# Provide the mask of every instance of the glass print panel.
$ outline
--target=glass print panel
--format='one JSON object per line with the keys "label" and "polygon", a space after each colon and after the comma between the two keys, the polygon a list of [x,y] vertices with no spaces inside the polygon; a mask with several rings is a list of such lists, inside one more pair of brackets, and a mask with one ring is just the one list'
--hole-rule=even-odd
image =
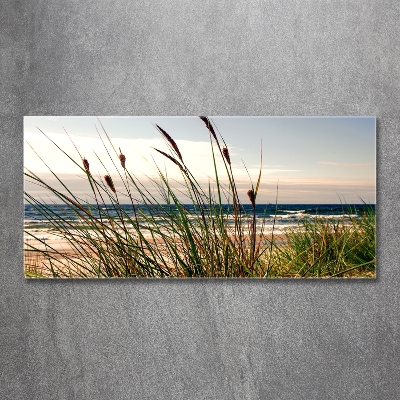
{"label": "glass print panel", "polygon": [[58,117],[30,116],[24,118],[25,215],[24,224],[24,273],[27,278],[273,278],[375,278],[376,117]]}

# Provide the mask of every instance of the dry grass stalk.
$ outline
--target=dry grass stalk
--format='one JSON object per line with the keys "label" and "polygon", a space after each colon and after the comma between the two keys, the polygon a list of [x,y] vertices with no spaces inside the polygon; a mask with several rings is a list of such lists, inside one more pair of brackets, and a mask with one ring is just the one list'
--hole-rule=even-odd
{"label": "dry grass stalk", "polygon": [[205,124],[213,136],[217,143],[218,143],[218,140],[213,127],[208,117],[204,116],[199,116],[199,117]]}
{"label": "dry grass stalk", "polygon": [[231,162],[229,152],[227,148],[225,146],[222,150],[222,152],[226,160],[231,167]]}
{"label": "dry grass stalk", "polygon": [[123,168],[124,170],[125,168],[125,166],[126,158],[124,154],[123,155],[121,150],[119,147],[120,152],[119,159],[121,163],[121,165]]}
{"label": "dry grass stalk", "polygon": [[179,149],[176,143],[169,134],[156,124],[156,126],[162,134],[170,144],[171,145],[181,161],[183,162],[183,159]]}
{"label": "dry grass stalk", "polygon": [[184,170],[181,164],[174,158],[168,154],[160,150],[153,147],[152,148],[158,152],[163,155],[174,163],[179,166],[182,171],[184,171]]}
{"label": "dry grass stalk", "polygon": [[84,157],[82,161],[84,166],[84,167],[88,174],[90,174],[89,163],[87,159],[85,158]]}
{"label": "dry grass stalk", "polygon": [[105,174],[104,179],[110,189],[115,193],[116,193],[115,187],[112,179],[110,175],[106,175]]}
{"label": "dry grass stalk", "polygon": [[248,190],[247,194],[249,198],[253,208],[255,208],[255,199],[254,192],[251,188],[250,190]]}

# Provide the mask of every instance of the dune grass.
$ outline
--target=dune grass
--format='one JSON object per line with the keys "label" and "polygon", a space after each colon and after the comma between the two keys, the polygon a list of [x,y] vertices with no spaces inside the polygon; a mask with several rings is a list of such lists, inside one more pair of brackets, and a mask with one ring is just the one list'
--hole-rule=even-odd
{"label": "dune grass", "polygon": [[[207,189],[200,185],[193,173],[188,169],[179,148],[171,136],[159,126],[155,126],[169,147],[169,153],[153,149],[165,157],[166,161],[179,170],[182,178],[180,182],[174,181],[155,164],[158,178],[151,181],[153,190],[143,185],[129,169],[129,162],[121,150],[117,151],[103,126],[102,140],[120,180],[116,186],[102,159],[97,159],[104,167],[104,176],[94,176],[90,170],[89,161],[81,156],[79,149],[75,146],[80,159],[76,160],[54,142],[54,146],[82,171],[90,189],[94,205],[80,198],[47,166],[64,190],[57,190],[49,185],[33,172],[26,170],[25,177],[46,190],[80,219],[79,225],[73,224],[53,207],[25,192],[25,199],[42,216],[51,232],[69,244],[69,249],[54,248],[28,230],[24,233],[35,240],[25,242],[25,260],[32,260],[25,269],[26,277],[128,277],[313,277],[363,275],[367,276],[375,272],[375,214],[371,207],[365,215],[329,221],[318,218],[302,220],[298,228],[286,231],[282,241],[265,234],[265,219],[258,228],[256,222],[256,202],[261,180],[262,164],[255,187],[250,181],[247,195],[253,211],[247,212],[240,201],[227,145],[209,118],[200,116],[210,137],[210,160],[213,164],[214,174]],[[130,212],[119,202],[122,194],[130,199]],[[217,169],[217,160],[223,161],[223,172]],[[115,188],[123,186],[124,192],[120,192]]]}
{"label": "dune grass", "polygon": [[356,215],[353,207],[346,207],[342,217],[335,219],[326,219],[318,216],[303,218],[296,227],[290,227],[285,232],[285,242],[282,246],[275,243],[272,263],[273,267],[268,270],[266,276],[315,277],[342,277],[361,276],[370,277],[375,276],[376,261],[375,256],[375,210],[368,205],[365,212],[361,215]]}

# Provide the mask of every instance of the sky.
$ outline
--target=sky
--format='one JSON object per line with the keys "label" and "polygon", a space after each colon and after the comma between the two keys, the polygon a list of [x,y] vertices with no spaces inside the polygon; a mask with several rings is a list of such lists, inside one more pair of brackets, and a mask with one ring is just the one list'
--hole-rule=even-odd
{"label": "sky", "polygon": [[[262,174],[260,188],[257,203],[275,203],[278,184],[278,202],[282,204],[313,204],[360,203],[360,199],[373,205],[376,200],[376,124],[375,117],[210,117],[227,144],[241,201],[248,203],[247,192],[251,187],[250,177],[256,184],[259,172],[262,148]],[[89,199],[90,187],[81,170],[49,140],[49,137],[81,166],[80,155],[88,160],[93,174],[102,176],[110,172],[117,187],[122,190],[123,186],[99,136],[99,132],[116,164],[120,168],[117,156],[105,137],[100,121],[119,154],[119,147],[126,158],[126,166],[146,185],[150,186],[149,178],[156,178],[155,163],[168,172],[170,178],[179,179],[181,175],[177,166],[151,148],[168,152],[168,148],[154,124],[158,124],[175,140],[188,167],[204,187],[213,182],[214,174],[209,131],[198,117],[121,117],[30,116],[24,118],[24,167],[37,174],[50,184],[57,186],[55,179],[49,171],[48,166],[82,199]],[[44,189],[25,180],[25,190],[36,198],[51,201]],[[221,158],[214,143],[217,159],[217,165],[222,177],[226,176]],[[79,150],[79,155],[70,138]]]}

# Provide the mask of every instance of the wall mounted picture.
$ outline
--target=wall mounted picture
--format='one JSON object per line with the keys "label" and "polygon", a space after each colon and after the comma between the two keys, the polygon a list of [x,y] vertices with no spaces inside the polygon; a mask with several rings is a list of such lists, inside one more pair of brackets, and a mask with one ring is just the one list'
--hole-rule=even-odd
{"label": "wall mounted picture", "polygon": [[376,217],[376,118],[371,117],[217,117],[27,116],[24,120],[24,272],[26,278],[241,278],[375,278]]}

